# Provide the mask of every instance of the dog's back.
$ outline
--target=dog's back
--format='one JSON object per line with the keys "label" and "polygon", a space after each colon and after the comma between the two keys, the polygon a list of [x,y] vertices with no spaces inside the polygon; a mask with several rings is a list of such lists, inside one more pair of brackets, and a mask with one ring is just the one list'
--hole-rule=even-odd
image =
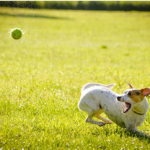
{"label": "dog's back", "polygon": [[82,94],[86,89],[96,86],[100,86],[105,87],[110,89],[114,87],[116,84],[115,83],[107,85],[100,84],[96,83],[88,83],[86,84],[82,87],[81,92]]}

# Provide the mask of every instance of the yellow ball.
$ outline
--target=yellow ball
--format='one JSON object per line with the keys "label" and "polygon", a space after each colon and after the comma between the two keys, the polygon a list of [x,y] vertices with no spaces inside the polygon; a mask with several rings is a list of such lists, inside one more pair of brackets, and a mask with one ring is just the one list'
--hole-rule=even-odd
{"label": "yellow ball", "polygon": [[11,33],[11,37],[16,40],[20,39],[21,38],[23,33],[22,33],[21,29],[17,28],[13,28],[15,29],[12,29],[10,33]]}

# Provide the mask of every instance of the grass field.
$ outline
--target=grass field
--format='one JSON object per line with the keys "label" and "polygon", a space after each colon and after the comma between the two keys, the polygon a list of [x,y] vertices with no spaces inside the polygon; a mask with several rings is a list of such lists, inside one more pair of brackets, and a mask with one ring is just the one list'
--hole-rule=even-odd
{"label": "grass field", "polygon": [[[118,12],[96,11],[82,11],[34,10],[10,8],[0,8],[0,150],[10,150],[14,149],[18,150],[37,149],[43,150],[54,149],[62,150],[66,149],[75,150],[75,149],[86,150],[90,149],[95,150],[99,149],[106,150],[128,150],[150,149],[149,139],[136,136],[125,132],[125,129],[119,127],[114,124],[101,127],[84,123],[87,114],[78,110],[77,106],[80,96],[80,91],[83,85],[89,82],[96,82],[104,84],[116,83],[117,84],[113,90],[118,93],[121,93],[128,88],[126,84],[129,82],[136,88],[150,87],[150,12]],[[23,29],[26,32],[20,40],[15,40],[10,37],[9,30],[16,27]],[[144,132],[150,135],[150,112],[148,111],[146,118],[139,130]]]}

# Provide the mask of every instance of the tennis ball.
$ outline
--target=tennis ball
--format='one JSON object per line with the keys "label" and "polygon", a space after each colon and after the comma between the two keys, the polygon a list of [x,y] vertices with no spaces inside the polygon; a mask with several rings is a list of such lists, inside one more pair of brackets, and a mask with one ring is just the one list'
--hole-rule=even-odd
{"label": "tennis ball", "polygon": [[21,29],[17,28],[13,28],[15,29],[12,29],[10,33],[12,38],[16,40],[20,39],[21,38],[23,33],[22,33]]}

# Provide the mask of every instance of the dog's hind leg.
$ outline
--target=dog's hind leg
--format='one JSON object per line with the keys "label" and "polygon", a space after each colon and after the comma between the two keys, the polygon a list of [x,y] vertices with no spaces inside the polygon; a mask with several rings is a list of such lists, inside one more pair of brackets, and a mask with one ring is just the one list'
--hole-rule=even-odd
{"label": "dog's hind leg", "polygon": [[90,102],[90,104],[86,102],[82,101],[84,102],[80,101],[78,104],[78,107],[83,111],[87,112],[88,114],[88,116],[86,120],[85,121],[85,122],[98,125],[101,126],[105,125],[107,123],[95,121],[92,119],[95,115],[96,114],[99,112],[100,108],[98,104],[97,103],[93,103],[90,101],[86,100],[89,102]]}
{"label": "dog's hind leg", "polygon": [[103,111],[102,109],[94,116],[97,118],[103,121],[108,124],[112,124],[113,122],[110,120],[105,118],[100,115]]}
{"label": "dog's hind leg", "polygon": [[98,125],[101,126],[105,125],[107,123],[95,121],[91,118],[95,115],[93,114],[88,114],[88,116],[86,120],[85,121],[85,122]]}

